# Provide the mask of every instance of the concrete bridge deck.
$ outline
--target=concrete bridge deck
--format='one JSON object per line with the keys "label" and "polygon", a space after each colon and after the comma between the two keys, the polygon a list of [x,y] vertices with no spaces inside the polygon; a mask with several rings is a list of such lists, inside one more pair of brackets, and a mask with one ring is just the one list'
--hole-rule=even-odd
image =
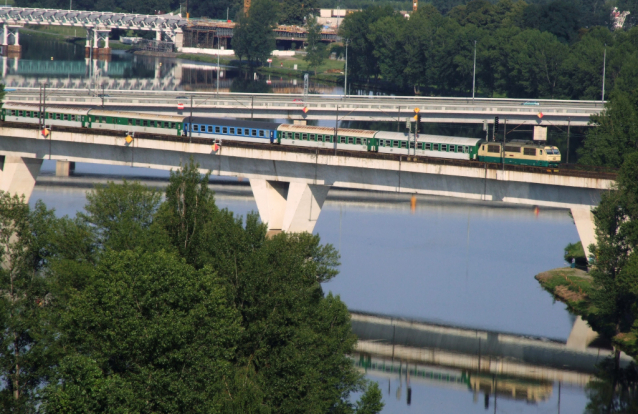
{"label": "concrete bridge deck", "polygon": [[47,139],[42,136],[36,126],[3,123],[0,127],[0,154],[3,158],[0,179],[0,189],[30,196],[43,159],[71,162],[124,165],[167,170],[177,168],[191,157],[199,164],[202,171],[211,171],[213,175],[249,178],[262,221],[268,224],[269,231],[312,232],[330,187],[400,193],[435,195],[496,202],[570,209],[584,247],[595,242],[591,208],[599,203],[600,194],[613,186],[613,174],[559,169],[523,168],[473,162],[462,163],[422,158],[370,153],[296,148],[287,146],[225,142],[218,151],[214,151],[209,140],[183,137],[137,134],[130,144],[126,142],[124,134],[75,128],[54,129]]}
{"label": "concrete bridge deck", "polygon": [[[125,91],[109,89],[103,104],[109,108],[142,111],[161,111],[165,113],[177,113],[177,103],[184,103],[187,108],[183,111],[190,113],[190,100],[193,96],[193,110],[195,114],[243,118],[309,120],[372,121],[405,122],[413,117],[413,109],[419,107],[423,122],[480,123],[486,122],[493,124],[495,115],[500,117],[501,123],[547,126],[561,125],[588,126],[591,115],[599,113],[603,108],[603,101],[578,101],[538,100],[539,105],[523,105],[527,101],[518,99],[452,98],[406,97],[390,96],[367,96],[315,95],[216,93],[211,92]],[[69,105],[102,105],[102,99],[86,90],[70,89],[49,89],[47,103]],[[39,103],[39,88],[21,88],[7,94],[6,100]],[[304,107],[308,108],[308,113],[303,112]]]}

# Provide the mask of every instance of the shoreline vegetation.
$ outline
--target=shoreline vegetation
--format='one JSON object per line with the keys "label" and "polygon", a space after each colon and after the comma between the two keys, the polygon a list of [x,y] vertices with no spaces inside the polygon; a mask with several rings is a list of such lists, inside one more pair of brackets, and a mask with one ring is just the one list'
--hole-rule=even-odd
{"label": "shoreline vegetation", "polygon": [[[581,316],[584,320],[597,317],[598,310],[592,302],[590,297],[594,288],[593,285],[593,278],[586,271],[576,268],[565,267],[549,270],[538,274],[534,277],[539,283],[543,289],[550,293],[554,299],[567,305],[569,312]],[[613,345],[629,356],[636,358],[638,355],[632,354],[631,350],[637,339],[632,333],[620,333],[610,338]]]}

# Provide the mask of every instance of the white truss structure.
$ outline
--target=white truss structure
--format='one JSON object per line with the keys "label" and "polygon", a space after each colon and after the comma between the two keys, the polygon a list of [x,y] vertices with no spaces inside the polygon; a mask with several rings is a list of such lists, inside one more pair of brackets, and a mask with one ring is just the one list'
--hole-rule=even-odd
{"label": "white truss structure", "polygon": [[179,16],[169,15],[146,15],[104,12],[27,8],[9,7],[0,9],[0,25],[50,25],[80,27],[87,29],[104,30],[119,29],[130,30],[153,31],[157,32],[159,38],[163,33],[176,44],[176,35],[182,33],[182,27],[187,24],[187,20]]}

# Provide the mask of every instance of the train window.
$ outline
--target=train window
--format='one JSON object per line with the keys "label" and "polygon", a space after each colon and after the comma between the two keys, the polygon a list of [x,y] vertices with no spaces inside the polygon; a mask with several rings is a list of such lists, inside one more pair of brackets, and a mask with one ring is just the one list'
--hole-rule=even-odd
{"label": "train window", "polygon": [[142,122],[142,126],[148,126],[148,120],[143,120]]}
{"label": "train window", "polygon": [[423,149],[423,145],[425,144],[422,143],[417,143],[417,149],[421,150]]}
{"label": "train window", "polygon": [[220,133],[220,127],[216,126],[215,129],[215,133]]}
{"label": "train window", "polygon": [[294,139],[300,139],[300,134],[298,133],[294,133]]}
{"label": "train window", "polygon": [[507,145],[504,148],[506,153],[507,152],[511,152],[520,153],[520,151],[521,147],[513,146],[507,146]]}
{"label": "train window", "polygon": [[256,130],[254,129],[252,130],[251,131],[251,135],[253,136],[257,136]]}
{"label": "train window", "polygon": [[540,155],[543,155],[543,150],[540,150]]}
{"label": "train window", "polygon": [[194,124],[193,127],[193,131],[199,131],[199,125]]}
{"label": "train window", "polygon": [[264,137],[264,130],[259,130],[259,135],[260,137]]}
{"label": "train window", "polygon": [[487,152],[490,153],[500,153],[501,151],[500,146],[498,145],[488,145]]}
{"label": "train window", "polygon": [[395,147],[399,147],[399,141],[396,141],[396,140],[392,142],[392,146]]}
{"label": "train window", "polygon": [[524,148],[523,151],[524,155],[531,156],[535,156],[536,154],[536,149],[534,148]]}
{"label": "train window", "polygon": [[248,129],[244,129],[244,134],[245,136],[249,136],[250,134],[250,130]]}
{"label": "train window", "polygon": [[56,119],[59,120],[61,119],[61,114],[56,114]]}
{"label": "train window", "polygon": [[367,140],[366,139],[362,139],[362,144],[365,145],[367,144]]}
{"label": "train window", "polygon": [[76,119],[76,115],[70,115],[70,119],[73,121],[77,120]]}
{"label": "train window", "polygon": [[222,128],[222,133],[225,134],[227,134],[227,128],[225,127]]}
{"label": "train window", "polygon": [[401,141],[401,148],[406,148],[407,146],[407,142],[405,141]]}
{"label": "train window", "polygon": [[68,114],[63,114],[63,120],[68,120]]}
{"label": "train window", "polygon": [[209,125],[208,127],[207,125],[207,131],[208,133],[212,133],[213,131],[213,127]]}
{"label": "train window", "polygon": [[23,116],[23,111],[19,111],[18,114],[18,116]]}
{"label": "train window", "polygon": [[342,136],[338,136],[339,142],[342,143],[346,143],[346,138],[348,137]]}
{"label": "train window", "polygon": [[175,124],[171,122],[168,122],[168,128],[172,128],[170,129],[174,128]]}
{"label": "train window", "polygon": [[415,144],[412,140],[412,142],[410,142],[410,148],[413,149],[415,148]]}
{"label": "train window", "polygon": [[229,132],[230,134],[235,135],[235,129],[236,128],[232,127],[230,129],[229,127]]}
{"label": "train window", "polygon": [[353,144],[354,142],[354,138],[352,137],[347,137],[348,141],[347,140],[348,144]]}
{"label": "train window", "polygon": [[481,150],[485,151],[485,146],[484,144],[481,148]]}
{"label": "train window", "polygon": [[16,112],[15,110],[11,110],[11,115],[14,116],[15,116]]}
{"label": "train window", "polygon": [[308,134],[304,133],[302,135],[302,140],[306,140],[307,142],[308,138]]}
{"label": "train window", "polygon": [[133,125],[133,120],[132,119],[128,119],[128,125]]}
{"label": "train window", "polygon": [[356,143],[357,145],[361,145],[362,143],[362,142],[361,138],[356,138]]}

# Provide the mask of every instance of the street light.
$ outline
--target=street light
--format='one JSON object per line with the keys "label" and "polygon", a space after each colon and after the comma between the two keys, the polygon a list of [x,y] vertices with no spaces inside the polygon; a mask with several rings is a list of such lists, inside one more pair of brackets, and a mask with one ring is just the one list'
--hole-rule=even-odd
{"label": "street light", "polygon": [[217,83],[216,87],[217,91],[216,92],[218,96],[219,92],[219,86],[220,66],[220,39],[218,35],[217,37],[217,47],[218,45],[217,58],[218,56],[217,62],[218,66],[217,67]]}
{"label": "street light", "polygon": [[606,59],[606,45],[605,43],[604,54],[603,68],[602,83],[602,89],[601,102],[604,102],[605,86],[605,79]]}
{"label": "street light", "polygon": [[476,66],[476,48],[477,42],[475,39],[474,44],[474,62],[473,79],[473,83],[472,96],[473,102],[474,104],[475,92],[475,84]]}

